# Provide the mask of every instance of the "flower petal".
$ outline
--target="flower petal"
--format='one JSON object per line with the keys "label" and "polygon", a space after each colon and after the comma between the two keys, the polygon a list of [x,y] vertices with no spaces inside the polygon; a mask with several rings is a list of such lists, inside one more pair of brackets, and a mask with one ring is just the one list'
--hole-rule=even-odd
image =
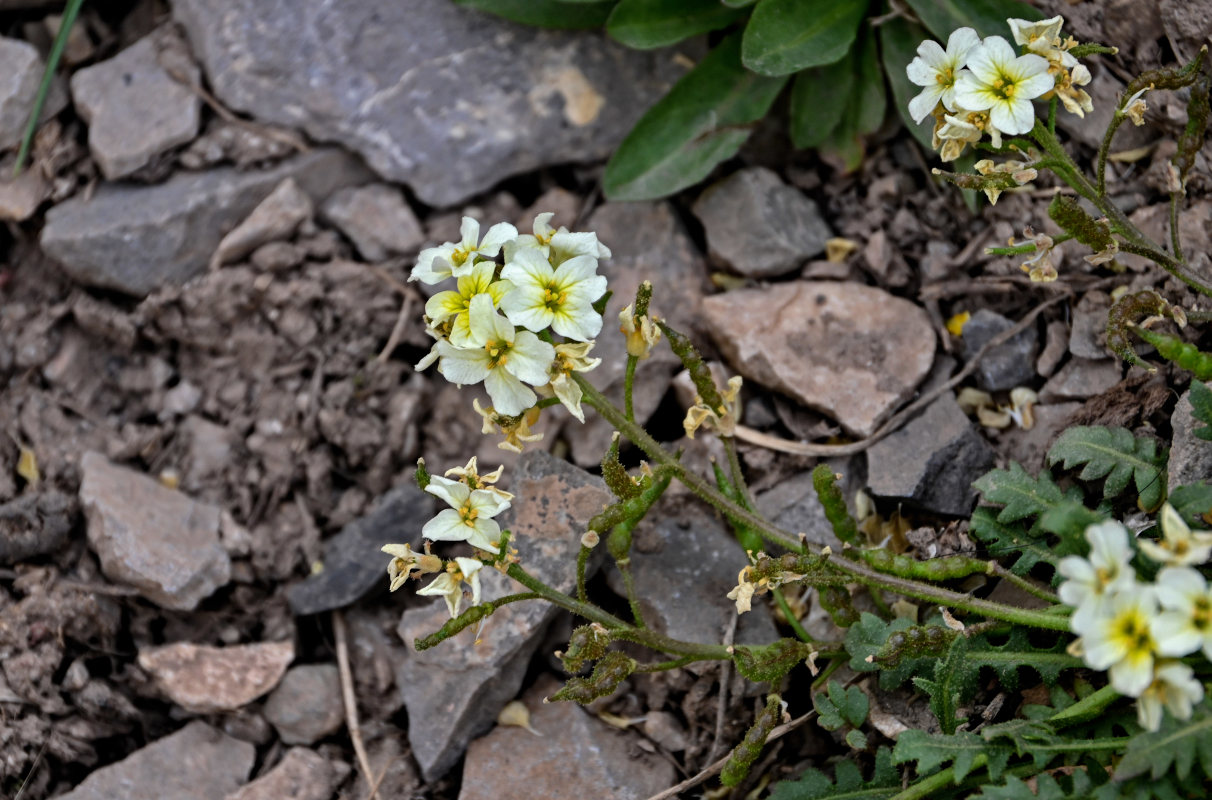
{"label": "flower petal", "polygon": [[537,397],[533,391],[522,384],[519,379],[505,370],[499,368],[491,371],[485,379],[485,387],[488,392],[494,407],[498,413],[510,416],[517,416],[535,404]]}

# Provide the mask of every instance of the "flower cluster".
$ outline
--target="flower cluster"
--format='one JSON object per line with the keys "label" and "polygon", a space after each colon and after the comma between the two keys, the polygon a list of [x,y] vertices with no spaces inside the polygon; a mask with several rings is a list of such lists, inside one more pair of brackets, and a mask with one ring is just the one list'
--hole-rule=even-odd
{"label": "flower cluster", "polygon": [[1164,707],[1177,719],[1189,719],[1193,705],[1203,700],[1204,688],[1190,667],[1178,659],[1199,651],[1212,661],[1212,590],[1196,567],[1212,557],[1212,532],[1192,531],[1172,506],[1165,504],[1160,515],[1161,540],[1140,539],[1138,543],[1142,555],[1163,565],[1153,583],[1140,583],[1131,564],[1133,554],[1127,529],[1116,520],[1089,526],[1085,535],[1091,549],[1088,558],[1069,556],[1061,560],[1058,571],[1067,579],[1058,588],[1061,600],[1075,607],[1069,627],[1080,636],[1073,648],[1091,668],[1108,671],[1111,684],[1118,693],[1138,699],[1138,719],[1147,730],[1158,730]]}
{"label": "flower cluster", "polygon": [[[994,147],[1000,149],[1003,135],[1015,136],[1030,133],[1036,121],[1032,101],[1056,96],[1069,112],[1082,116],[1093,108],[1089,94],[1079,87],[1088,84],[1092,75],[1070,52],[1078,43],[1071,37],[1061,40],[1062,16],[1038,22],[1009,18],[1008,24],[1022,52],[1018,54],[1004,38],[995,35],[981,40],[972,28],[960,28],[949,36],[946,49],[934,41],[925,41],[917,48],[918,56],[906,67],[909,79],[924,90],[909,102],[909,113],[917,124],[929,116],[934,116],[933,146],[940,151],[943,162],[957,159],[969,143],[975,143],[988,133]],[[998,169],[1021,183],[1034,178],[1034,172],[1020,163]]]}
{"label": "flower cluster", "polygon": [[399,588],[414,574],[440,573],[434,581],[418,591],[418,595],[435,595],[444,597],[452,618],[458,615],[463,595],[462,583],[471,587],[473,606],[480,602],[479,572],[484,563],[477,558],[457,557],[446,562],[429,552],[428,541],[464,541],[478,549],[495,553],[500,549],[501,528],[492,518],[509,508],[513,495],[494,486],[500,477],[503,467],[484,475],[478,475],[476,458],[472,457],[466,466],[447,470],[444,477],[430,475],[425,490],[451,505],[424,525],[422,533],[427,542],[424,554],[414,552],[408,544],[387,544],[381,549],[392,557],[388,567],[391,592]]}
{"label": "flower cluster", "polygon": [[432,285],[454,278],[457,288],[435,293],[424,306],[427,331],[437,342],[416,368],[424,369],[436,361],[439,372],[456,385],[484,384],[493,407],[475,409],[485,418],[485,431],[499,430],[507,436],[502,448],[521,451],[521,443],[539,438],[529,430],[537,419],[537,392],[558,398],[582,423],[581,390],[570,375],[594,369],[601,361],[587,356],[602,325],[602,315],[592,307],[606,292],[606,278],[597,274],[598,261],[611,255],[592,232],[576,233],[550,227],[551,212],[536,216],[532,234],[519,234],[515,226],[502,222],[491,227],[481,240],[479,223],[469,217],[462,218],[461,241],[423,250],[409,279]]}

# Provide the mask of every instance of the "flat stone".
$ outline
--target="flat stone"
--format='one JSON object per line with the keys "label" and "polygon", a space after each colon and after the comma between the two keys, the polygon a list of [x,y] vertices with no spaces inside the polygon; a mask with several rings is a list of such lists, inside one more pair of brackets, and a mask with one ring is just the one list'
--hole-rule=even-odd
{"label": "flat stone", "polygon": [[[600,263],[599,272],[608,278],[613,293],[605,311],[603,329],[590,356],[603,358],[601,365],[587,376],[609,399],[622,406],[626,354],[625,340],[618,330],[618,314],[634,301],[636,289],[644,279],[653,282],[652,313],[665,319],[670,325],[694,339],[702,334],[700,307],[709,284],[703,258],[669,202],[648,203],[608,203],[597,209],[582,229],[597,232],[600,241],[612,249],[612,258]],[[667,393],[672,376],[683,367],[663,340],[638,367],[633,398],[637,422],[646,423]],[[590,411],[584,425],[571,420],[567,436],[575,463],[587,467],[599,464],[614,428]]]}
{"label": "flat stone", "polygon": [[[45,63],[34,46],[20,40],[0,36],[0,151],[14,147],[20,142],[32,110],[45,67]],[[52,85],[43,110],[40,122],[44,122],[59,113],[67,104],[67,95],[60,80],[55,80]]]}
{"label": "flat stone", "polygon": [[[196,93],[169,74],[159,57],[163,42],[176,38],[170,29],[160,29],[140,39],[111,58],[78,71],[71,78],[71,90],[76,109],[89,124],[89,150],[107,180],[114,180],[130,174],[151,163],[158,155],[192,140],[199,131],[201,100]],[[195,84],[199,81],[199,68],[187,58],[173,60],[172,67]]]}
{"label": "flat stone", "polygon": [[217,248],[211,263],[216,266],[240,260],[262,245],[272,241],[290,238],[301,224],[312,217],[314,208],[311,198],[293,179],[288,177],[281,182],[239,225],[224,236]]}
{"label": "flat stone", "polygon": [[174,800],[223,800],[246,780],[256,758],[256,749],[252,744],[235,739],[199,720],[195,720],[176,732],[152,742],[120,761],[96,770],[70,792],[60,796],[60,800]]}
{"label": "flat stone", "polygon": [[1106,359],[1094,360],[1074,357],[1051,378],[1047,382],[1039,392],[1040,403],[1053,403],[1071,400],[1082,400],[1102,393],[1120,382],[1122,378],[1122,368],[1117,359]]}
{"label": "flat stone", "polygon": [[[698,499],[686,494],[663,498],[636,528],[631,563],[642,612],[649,626],[679,640],[704,643],[721,641],[737,613],[735,603],[726,596],[737,584],[737,573],[749,563],[745,552],[725,523]],[[737,644],[766,644],[779,638],[767,605],[755,601],[752,612],[739,615],[735,637]],[[622,576],[612,568],[607,574],[608,583],[616,593],[625,596]]]}
{"label": "flat stone", "polygon": [[113,464],[97,452],[86,452],[81,459],[82,479],[78,496],[88,520],[87,537],[99,559],[102,571],[110,580],[136,588],[146,598],[166,609],[191,610],[231,578],[231,562],[219,539],[220,509],[194,500],[142,474]]}
{"label": "flat stone", "polygon": [[1111,353],[1106,347],[1106,330],[1108,313],[1111,303],[1109,295],[1100,291],[1091,291],[1084,294],[1073,309],[1069,345],[1070,352],[1075,356],[1091,359],[1105,359],[1110,357]]}
{"label": "flat stone", "polygon": [[140,667],[151,674],[157,686],[172,702],[193,713],[206,713],[235,711],[270,691],[278,684],[295,654],[293,642],[283,641],[218,647],[182,642],[140,650],[138,660]]}
{"label": "flat stone", "polygon": [[977,494],[970,484],[994,466],[996,454],[964,414],[952,395],[944,394],[917,417],[867,450],[868,492],[877,497],[901,501],[935,513],[953,516],[963,516],[971,513]]}
{"label": "flat stone", "polygon": [[764,167],[752,167],[740,170],[707,188],[696,201],[691,210],[704,225],[710,255],[724,262],[737,272],[748,277],[765,278],[783,275],[798,269],[804,261],[824,252],[826,241],[833,235],[815,203],[796,188],[785,184],[775,172]]}
{"label": "flat stone", "polygon": [[[439,629],[449,617],[445,603],[440,600],[404,611],[397,631],[409,648],[408,656],[398,665],[396,679],[409,715],[408,738],[425,780],[432,783],[456,764],[469,740],[490,728],[501,708],[518,693],[534,651],[543,640],[545,628],[560,611],[548,603],[519,603],[503,606],[488,619],[479,644],[470,630],[419,653],[411,649],[415,640]],[[574,592],[576,558],[587,522],[612,500],[600,479],[540,451],[527,451],[519,460],[506,488],[516,495],[509,510],[496,519],[512,532],[524,569],[558,591]],[[484,601],[519,591],[517,585],[494,570],[483,570],[481,581]],[[419,530],[409,543],[420,548]]]}
{"label": "flat stone", "polygon": [[[1005,391],[1033,381],[1036,375],[1035,364],[1038,341],[1038,336],[1034,327],[1029,327],[1007,341],[994,348],[981,359],[976,371],[977,383],[986,391]],[[1015,326],[1014,322],[1001,315],[987,309],[982,309],[973,314],[963,328],[963,349],[965,359],[972,359],[990,340]]]}
{"label": "flat stone", "polygon": [[422,202],[434,206],[452,206],[511,176],[551,164],[605,159],[646,109],[667,92],[686,69],[667,51],[631,51],[599,34],[528,28],[442,0],[414,0],[406,4],[351,0],[335,6],[325,0],[301,0],[284,13],[282,7],[256,0],[183,0],[172,5],[173,15],[185,28],[215,92],[226,106],[271,123],[301,128],[317,141],[338,142],[361,155],[384,179],[408,184]]}
{"label": "flat stone", "polygon": [[344,710],[338,668],[333,664],[311,664],[294,667],[288,671],[266,701],[263,714],[275,728],[284,744],[311,744],[338,730],[344,722]]}
{"label": "flat stone", "polygon": [[222,168],[196,174],[180,173],[159,185],[102,184],[90,199],[81,194],[49,210],[40,242],[44,251],[62,264],[66,272],[79,283],[141,297],[160,287],[180,284],[204,271],[224,234],[239,223],[287,177],[291,177],[313,198],[322,199],[337,188],[366,181],[368,174],[356,160],[338,150],[318,149],[297,156],[266,170],[244,171]]}
{"label": "flat stone", "polygon": [[541,734],[541,738],[518,726],[498,726],[487,735],[470,743],[458,800],[533,800],[539,798],[609,797],[618,800],[641,800],[662,791],[677,782],[672,763],[659,755],[639,750],[639,738],[634,732],[618,730],[599,720],[575,702],[542,703],[542,699],[558,689],[556,682],[547,678],[522,698],[531,712],[531,726]]}
{"label": "flat stone", "polygon": [[297,615],[314,614],[350,605],[376,588],[386,588],[388,584],[386,569],[388,558],[380,551],[384,544],[419,541],[421,528],[436,512],[436,499],[410,483],[393,489],[383,496],[368,514],[348,524],[336,535],[324,540],[323,547],[322,570],[306,579],[287,588],[286,596],[292,610]]}
{"label": "flat stone", "polygon": [[41,204],[50,194],[51,187],[39,168],[26,168],[18,176],[13,176],[11,167],[6,164],[0,168],[0,220],[18,222],[24,221],[32,216]]}
{"label": "flat stone", "polygon": [[399,190],[386,184],[372,184],[360,187],[343,189],[335,193],[326,201],[321,210],[321,218],[335,226],[350,239],[364,259],[371,262],[382,261],[388,257],[416,250],[427,238],[419,221]]}
{"label": "flat stone", "polygon": [[1168,465],[1168,486],[1171,491],[1178,486],[1192,484],[1202,481],[1212,481],[1212,442],[1194,436],[1194,430],[1205,425],[1194,418],[1189,388],[1179,400],[1171,417],[1171,423],[1173,432]]}
{"label": "flat stone", "polygon": [[837,419],[846,430],[857,436],[867,436],[903,402],[931,369],[937,339],[925,312],[914,304],[875,288],[854,283],[796,281],[763,288],[736,290],[706,298],[702,305],[708,327],[731,366],[745,377]]}
{"label": "flat stone", "polygon": [[338,772],[329,760],[311,750],[299,746],[288,750],[279,763],[262,776],[226,796],[223,800],[330,800],[339,780]]}
{"label": "flat stone", "polygon": [[1068,352],[1069,344],[1069,328],[1063,320],[1053,320],[1047,324],[1045,331],[1045,343],[1037,359],[1035,365],[1037,374],[1045,378],[1050,377]]}

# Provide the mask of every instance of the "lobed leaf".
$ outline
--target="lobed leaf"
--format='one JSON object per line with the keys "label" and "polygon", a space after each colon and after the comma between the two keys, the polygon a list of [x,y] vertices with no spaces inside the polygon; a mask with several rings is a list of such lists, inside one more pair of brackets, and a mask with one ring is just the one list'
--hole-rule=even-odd
{"label": "lobed leaf", "polygon": [[844,57],[854,43],[860,22],[866,14],[868,6],[867,0],[759,0],[745,29],[742,57],[746,67],[762,75],[775,76],[788,75],[804,69],[833,63]]}
{"label": "lobed leaf", "polygon": [[1061,463],[1066,470],[1083,464],[1079,477],[1084,480],[1104,479],[1103,493],[1106,498],[1116,497],[1126,490],[1130,482],[1134,482],[1142,509],[1151,510],[1161,505],[1166,489],[1166,447],[1159,448],[1155,439],[1135,436],[1125,428],[1110,428],[1098,426],[1077,426],[1065,430],[1052,446],[1047,457],[1049,465]]}
{"label": "lobed leaf", "polygon": [[741,36],[734,34],[722,42],[643,116],[621,144],[607,165],[603,178],[603,189],[608,198],[615,201],[648,200],[666,196],[701,181],[720,162],[734,155],[751,133],[749,126],[763,117],[786,82],[786,78],[768,78],[749,72],[740,62]]}
{"label": "lobed leaf", "polygon": [[975,509],[971,518],[969,532],[973,537],[983,544],[990,553],[997,556],[1014,574],[1025,576],[1039,563],[1046,563],[1055,568],[1058,558],[1053,552],[1046,537],[1031,531],[1020,522],[1004,523],[999,520],[997,508],[982,506]]}
{"label": "lobed leaf", "polygon": [[1154,780],[1172,770],[1179,780],[1185,780],[1197,765],[1205,777],[1212,777],[1212,700],[1206,698],[1195,709],[1190,720],[1178,721],[1166,713],[1159,731],[1138,734],[1129,741],[1123,758],[1115,769],[1115,780],[1121,782],[1148,772]]}
{"label": "lobed leaf", "polygon": [[1002,686],[1010,690],[1016,690],[1019,685],[1019,671],[1024,668],[1033,669],[1047,686],[1055,685],[1063,669],[1081,668],[1084,663],[1078,658],[1066,653],[1067,637],[1059,636],[1050,646],[1040,647],[1032,645],[1026,629],[1014,626],[1003,644],[992,644],[989,634],[983,634],[970,639],[967,660],[973,668],[990,667],[995,671]]}
{"label": "lobed leaf", "polygon": [[1017,462],[1012,462],[1008,470],[993,470],[972,483],[981,492],[986,502],[1000,504],[1005,507],[997,514],[997,521],[1004,524],[1035,516],[1060,505],[1065,498],[1047,470],[1041,472],[1038,478],[1032,478]]}
{"label": "lobed leaf", "polygon": [[901,793],[901,778],[893,763],[892,751],[885,746],[876,751],[871,779],[865,781],[858,767],[850,761],[839,761],[835,768],[835,780],[831,781],[823,772],[811,768],[793,781],[783,781],[775,784],[768,800],[828,800],[832,798],[851,800],[884,800]]}
{"label": "lobed leaf", "polygon": [[1009,746],[987,742],[978,735],[967,731],[962,731],[951,735],[943,734],[930,734],[920,730],[908,730],[901,733],[893,751],[893,763],[900,764],[915,762],[918,777],[930,774],[945,764],[953,764],[954,780],[957,784],[976,768],[986,765],[991,780],[999,780],[1013,752]]}
{"label": "lobed leaf", "polygon": [[1201,439],[1212,441],[1212,390],[1204,382],[1193,380],[1190,386],[1189,400],[1192,407],[1192,416],[1196,420],[1205,424],[1193,430],[1194,435]]}
{"label": "lobed leaf", "polygon": [[717,0],[621,0],[611,13],[606,24],[608,34],[625,45],[637,49],[649,49],[671,45],[692,36],[725,27],[746,15],[747,11],[725,7]]}

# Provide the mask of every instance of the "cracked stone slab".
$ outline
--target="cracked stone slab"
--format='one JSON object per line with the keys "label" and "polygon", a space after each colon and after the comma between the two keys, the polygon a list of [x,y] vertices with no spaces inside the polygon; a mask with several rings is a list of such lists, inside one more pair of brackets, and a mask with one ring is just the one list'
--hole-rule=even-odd
{"label": "cracked stone slab", "polygon": [[407,183],[422,201],[433,206],[451,206],[493,186],[502,179],[550,164],[601,159],[609,155],[646,109],[667,92],[686,70],[670,51],[632,51],[598,33],[545,30],[519,25],[442,0],[385,3],[373,0],[179,0],[171,5],[174,17],[185,29],[215,93],[229,108],[248,113],[263,122],[301,128],[318,141],[340,143],[363,156],[382,178]]}
{"label": "cracked stone slab", "polygon": [[[479,644],[470,630],[419,653],[412,649],[415,640],[436,631],[449,617],[444,601],[438,600],[404,611],[397,631],[409,648],[407,657],[397,666],[397,680],[409,717],[408,738],[425,780],[433,782],[456,764],[468,742],[488,729],[504,704],[516,696],[533,653],[541,641],[548,623],[560,612],[555,606],[535,601],[505,605],[487,619]],[[524,569],[563,593],[575,591],[576,558],[588,520],[610,502],[611,496],[600,479],[538,450],[524,453],[506,488],[515,494],[511,508],[498,518],[503,528],[511,529]],[[485,601],[519,591],[518,585],[494,570],[484,569],[480,575]],[[420,547],[419,538],[408,543]]]}
{"label": "cracked stone slab", "polygon": [[873,287],[854,283],[797,281],[767,287],[735,290],[705,298],[702,307],[709,329],[730,365],[743,376],[836,419],[850,434],[867,437],[907,398],[931,369],[937,339],[925,311],[912,303]]}
{"label": "cracked stone slab", "polygon": [[151,674],[157,686],[171,701],[192,713],[224,712],[237,710],[270,691],[278,685],[295,655],[293,641],[281,641],[219,647],[183,642],[142,649],[138,657],[139,666]]}

